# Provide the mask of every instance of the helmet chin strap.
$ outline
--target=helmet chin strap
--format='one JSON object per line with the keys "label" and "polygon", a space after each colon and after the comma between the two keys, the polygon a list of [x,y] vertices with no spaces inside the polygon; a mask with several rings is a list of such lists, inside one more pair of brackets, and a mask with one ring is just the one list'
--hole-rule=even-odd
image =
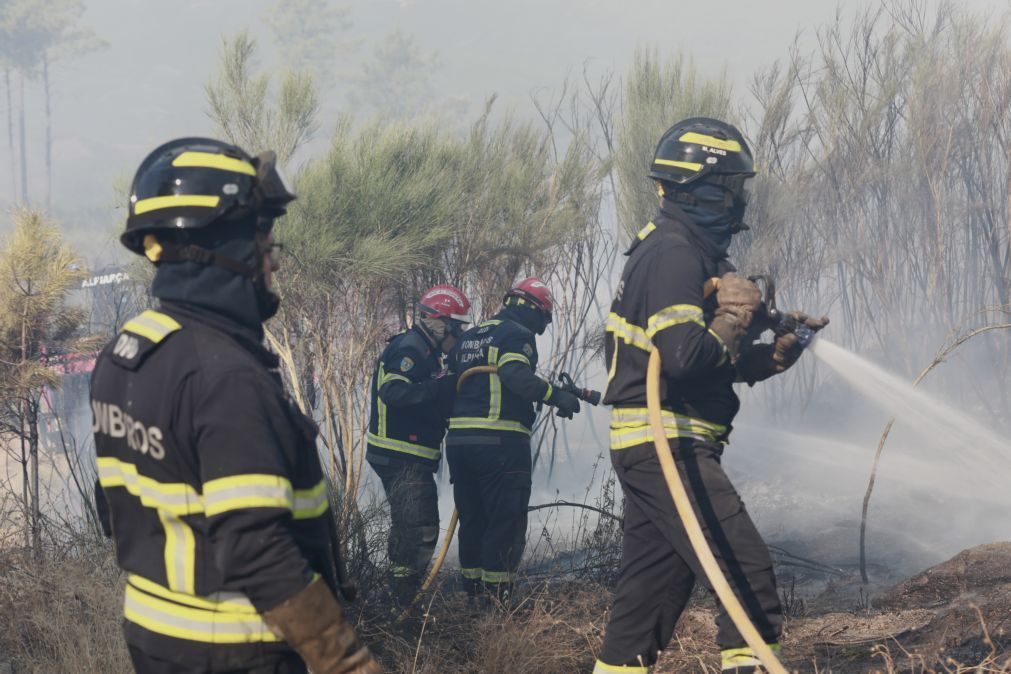
{"label": "helmet chin strap", "polygon": [[[265,321],[275,315],[279,307],[280,299],[277,294],[269,290],[266,286],[262,267],[246,264],[231,257],[220,254],[192,244],[180,245],[173,243],[160,243],[160,253],[157,262],[179,263],[190,262],[206,266],[217,266],[248,279],[252,282],[256,294],[257,308],[261,320]],[[255,246],[260,250],[259,241]]]}

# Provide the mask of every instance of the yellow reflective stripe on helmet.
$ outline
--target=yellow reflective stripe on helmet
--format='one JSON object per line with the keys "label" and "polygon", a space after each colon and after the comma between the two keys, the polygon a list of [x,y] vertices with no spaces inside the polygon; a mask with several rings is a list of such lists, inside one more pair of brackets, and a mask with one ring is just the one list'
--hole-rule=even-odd
{"label": "yellow reflective stripe on helmet", "polygon": [[154,197],[136,201],[133,205],[134,214],[139,215],[149,212],[168,208],[187,207],[199,207],[216,208],[220,202],[220,197],[207,195],[170,195],[166,196]]}
{"label": "yellow reflective stripe on helmet", "polygon": [[502,571],[494,571],[482,570],[481,578],[483,582],[496,584],[509,583],[514,582],[516,576],[516,572]]}
{"label": "yellow reflective stripe on helmet", "polygon": [[679,304],[667,307],[655,313],[648,318],[645,334],[651,340],[658,333],[665,329],[679,324],[692,323],[705,327],[703,308],[692,305]]}
{"label": "yellow reflective stripe on helmet", "polygon": [[592,674],[648,674],[648,667],[642,666],[609,665],[597,659]]}
{"label": "yellow reflective stripe on helmet", "polygon": [[326,481],[321,479],[315,486],[307,489],[295,489],[293,495],[293,518],[298,520],[315,518],[327,512],[329,508],[329,499]]}
{"label": "yellow reflective stripe on helmet", "polygon": [[235,613],[257,614],[255,609],[248,598],[244,594],[236,592],[218,592],[208,596],[202,596],[172,591],[168,588],[136,574],[128,574],[128,583],[139,590],[176,603],[196,608],[214,611],[225,611]]}
{"label": "yellow reflective stripe on helmet", "polygon": [[698,171],[703,168],[703,164],[698,163],[656,158],[653,163],[678,168],[694,171]]}
{"label": "yellow reflective stripe on helmet", "polygon": [[[732,649],[726,649],[721,651],[721,669],[725,671],[728,670],[735,670],[741,667],[753,667],[762,665],[761,661],[755,654],[752,648],[747,647]],[[782,650],[779,643],[771,643],[767,645],[774,653],[778,653]]]}
{"label": "yellow reflective stripe on helmet", "polygon": [[161,510],[176,516],[196,514],[202,513],[204,508],[202,498],[195,488],[185,483],[162,483],[145,476],[139,475],[136,466],[111,457],[97,457],[96,462],[100,485],[104,488],[123,487],[132,495],[138,498],[144,506]]}
{"label": "yellow reflective stripe on helmet", "polygon": [[636,235],[639,240],[643,240],[651,233],[656,229],[656,225],[651,221],[650,221]]}
{"label": "yellow reflective stripe on helmet", "polygon": [[519,422],[497,419],[493,419],[477,417],[455,417],[450,419],[449,429],[474,429],[510,431],[520,433],[529,436],[531,431]]}
{"label": "yellow reflective stripe on helmet", "polygon": [[192,529],[178,517],[159,509],[158,514],[165,533],[165,544],[163,553],[168,587],[172,590],[187,594],[195,594],[195,537]]}
{"label": "yellow reflective stripe on helmet", "polygon": [[387,437],[382,437],[376,434],[368,433],[367,438],[368,443],[384,449],[401,452],[432,460],[438,460],[441,456],[441,451],[437,448],[433,449],[422,445]]}
{"label": "yellow reflective stripe on helmet", "polygon": [[124,612],[126,619],[150,631],[175,638],[206,643],[227,644],[281,641],[281,637],[274,635],[259,615],[242,612],[208,610],[180,605],[143,592],[128,584],[125,591]]}
{"label": "yellow reflective stripe on helmet", "polygon": [[250,163],[241,159],[229,157],[222,154],[193,151],[188,151],[182,153],[173,160],[172,167],[194,167],[219,169],[252,176],[256,176],[256,168]]}
{"label": "yellow reflective stripe on helmet", "polygon": [[122,330],[128,332],[139,335],[155,343],[162,341],[165,337],[173,332],[181,329],[181,325],[168,315],[152,310],[148,310],[131,319],[123,326]]}
{"label": "yellow reflective stripe on helmet", "polygon": [[528,366],[532,366],[529,360],[524,354],[514,353],[509,352],[502,356],[498,361],[498,365],[501,366],[510,362],[520,362],[525,364]]}
{"label": "yellow reflective stripe on helmet", "polygon": [[703,145],[722,150],[734,152],[742,152],[742,146],[738,141],[729,139],[723,139],[695,132],[688,132],[680,136],[678,140],[682,142]]}
{"label": "yellow reflective stripe on helmet", "polygon": [[460,571],[463,578],[470,580],[480,580],[482,576],[482,568],[461,568]]}
{"label": "yellow reflective stripe on helmet", "polygon": [[610,312],[605,325],[605,332],[610,332],[630,345],[635,346],[646,351],[650,350],[652,345],[651,341],[645,330],[640,327],[630,323],[616,313]]}
{"label": "yellow reflective stripe on helmet", "polygon": [[207,517],[211,517],[228,511],[255,508],[274,508],[293,509],[293,491],[291,483],[287,478],[278,475],[262,474],[244,474],[209,480],[203,484],[203,493]]}

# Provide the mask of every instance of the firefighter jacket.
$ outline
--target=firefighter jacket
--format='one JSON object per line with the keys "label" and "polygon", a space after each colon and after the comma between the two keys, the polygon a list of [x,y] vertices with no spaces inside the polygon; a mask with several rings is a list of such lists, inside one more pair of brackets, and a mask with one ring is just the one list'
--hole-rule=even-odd
{"label": "firefighter jacket", "polygon": [[725,440],[740,403],[732,387],[736,374],[720,338],[708,329],[716,308],[715,295],[706,293],[706,281],[734,270],[724,254],[674,203],[664,200],[657,216],[638,233],[631,247],[606,324],[605,352],[609,369],[604,402],[612,406],[611,448],[617,450],[653,441],[646,409],[646,373],[651,346],[658,348],[662,364],[661,396],[668,438],[691,437],[706,440]]}
{"label": "firefighter jacket", "polygon": [[519,322],[514,309],[506,307],[490,320],[486,321],[464,333],[452,354],[452,368],[461,379],[469,369],[484,366],[496,367],[498,372],[474,374],[466,378],[455,397],[446,444],[498,444],[504,441],[525,441],[529,439],[536,416],[535,403],[549,400],[553,392],[552,386],[535,375],[538,358],[534,333]]}
{"label": "firefighter jacket", "polygon": [[128,643],[146,653],[193,667],[228,671],[265,654],[290,650],[264,623],[260,616],[305,588],[318,575],[335,589],[336,560],[326,483],[316,449],[316,427],[287,397],[276,369],[278,362],[245,327],[183,306],[163,303],[162,311],[148,310],[126,323],[120,333],[101,352],[92,377],[91,402],[99,481],[111,522],[118,563],[126,571],[125,632]]}
{"label": "firefighter jacket", "polygon": [[371,384],[371,407],[369,429],[367,436],[368,458],[374,460],[379,457],[420,462],[434,471],[441,456],[441,447],[453,398],[455,378],[444,376],[440,354],[416,326],[392,337],[377,361]]}

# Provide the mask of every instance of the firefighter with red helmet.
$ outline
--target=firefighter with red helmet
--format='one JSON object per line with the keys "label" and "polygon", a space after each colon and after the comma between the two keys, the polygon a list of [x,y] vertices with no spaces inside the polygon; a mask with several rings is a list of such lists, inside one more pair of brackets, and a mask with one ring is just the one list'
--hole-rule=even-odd
{"label": "firefighter with red helmet", "polygon": [[[569,416],[581,409],[577,396],[556,388],[535,374],[538,360],[536,336],[544,333],[551,320],[555,302],[548,287],[538,278],[527,278],[514,285],[505,295],[503,309],[492,318],[464,333],[452,356],[452,367],[462,382],[454,402],[446,443],[455,501],[459,516],[459,552],[461,571],[468,594],[476,597],[481,587],[502,601],[509,597],[525,544],[528,506],[531,486],[531,461],[530,438],[538,403],[547,403]],[[481,368],[468,376],[467,370]]]}
{"label": "firefighter with red helmet", "polygon": [[381,669],[358,638],[335,597],[339,584],[338,544],[332,537],[333,515],[317,447],[315,424],[290,402],[278,373],[278,357],[263,346],[263,325],[279,308],[271,283],[279,265],[272,227],[295,196],[287,190],[270,151],[255,157],[230,144],[203,138],[184,138],[161,145],[144,160],[134,178],[123,245],[156,265],[151,291],[159,306],[130,319],[98,357],[90,386],[99,488],[95,494],[104,527],[114,540],[118,565],[125,571],[124,632],[133,666],[141,673],[278,673],[377,674]]}
{"label": "firefighter with red helmet", "polygon": [[462,291],[452,285],[437,285],[426,291],[417,303],[418,318],[412,327],[390,338],[376,364],[372,380],[370,424],[367,439],[367,460],[382,482],[390,507],[392,524],[389,536],[390,584],[395,599],[401,607],[409,606],[420,587],[423,574],[433,554],[439,531],[438,497],[434,475],[441,457],[441,447],[455,392],[455,377],[446,374],[442,359],[455,345],[464,328],[470,321],[470,303]]}

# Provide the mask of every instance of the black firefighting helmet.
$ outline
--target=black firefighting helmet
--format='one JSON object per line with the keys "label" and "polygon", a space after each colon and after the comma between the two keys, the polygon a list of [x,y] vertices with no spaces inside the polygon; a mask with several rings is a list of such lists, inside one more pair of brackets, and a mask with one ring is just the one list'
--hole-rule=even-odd
{"label": "black firefighting helmet", "polygon": [[182,138],[167,143],[154,150],[141,164],[133,180],[126,230],[121,237],[122,244],[135,253],[144,254],[144,236],[155,232],[205,228],[214,224],[255,218],[258,229],[268,230],[274,219],[284,214],[288,203],[295,199],[277,169],[275,153],[267,151],[254,158],[239,148],[217,140],[202,138]]}
{"label": "black firefighting helmet", "polygon": [[[690,203],[694,200],[687,194],[699,184],[717,185],[726,188],[727,193],[723,208],[742,217],[749,197],[744,184],[755,175],[754,161],[750,148],[740,131],[733,125],[711,118],[689,118],[672,126],[659,140],[648,176],[664,184],[665,188],[681,194],[670,195],[677,201]],[[747,228],[742,222],[739,228]]]}

